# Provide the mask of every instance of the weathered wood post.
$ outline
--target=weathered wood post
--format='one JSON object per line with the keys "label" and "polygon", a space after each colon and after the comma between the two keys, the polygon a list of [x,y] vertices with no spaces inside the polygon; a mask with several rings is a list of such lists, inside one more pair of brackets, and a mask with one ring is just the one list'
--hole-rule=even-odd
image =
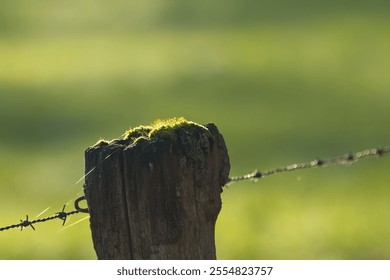
{"label": "weathered wood post", "polygon": [[128,131],[124,139],[107,142],[102,141],[86,150],[86,172],[95,169],[85,179],[85,193],[90,214],[90,224],[94,246],[98,259],[216,259],[214,234],[216,220],[221,208],[221,198],[222,186],[227,183],[230,166],[227,150],[222,136],[214,124],[200,125],[179,118],[155,123],[151,126],[142,126]]}

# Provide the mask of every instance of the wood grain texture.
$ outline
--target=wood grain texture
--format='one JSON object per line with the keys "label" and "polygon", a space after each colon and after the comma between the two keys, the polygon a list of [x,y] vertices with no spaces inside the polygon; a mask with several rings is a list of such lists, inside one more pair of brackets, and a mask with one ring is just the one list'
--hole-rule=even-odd
{"label": "wood grain texture", "polygon": [[227,182],[230,169],[229,159],[226,146],[222,136],[214,124],[204,126],[188,125],[173,130],[174,137],[152,139],[133,142],[129,140],[118,140],[107,143],[101,143],[86,150],[86,171],[96,168],[90,175],[86,177],[85,192],[90,213],[90,223],[95,250],[99,259],[216,259],[214,231],[216,220],[221,208],[221,198],[222,186]]}

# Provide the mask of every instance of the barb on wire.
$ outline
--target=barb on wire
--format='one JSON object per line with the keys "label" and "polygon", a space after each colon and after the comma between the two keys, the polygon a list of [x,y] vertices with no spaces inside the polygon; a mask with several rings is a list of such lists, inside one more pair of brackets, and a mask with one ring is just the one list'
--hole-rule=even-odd
{"label": "barb on wire", "polygon": [[15,224],[2,227],[0,227],[0,232],[14,228],[16,228],[20,227],[21,230],[29,226],[34,230],[35,230],[33,224],[38,223],[45,222],[56,219],[59,219],[63,221],[62,225],[64,225],[68,216],[80,213],[88,213],[88,210],[79,207],[78,204],[81,200],[85,199],[85,197],[80,197],[76,199],[77,203],[77,205],[75,202],[76,210],[65,212],[65,206],[67,205],[64,205],[61,211],[54,214],[55,215],[49,216],[44,218],[36,219],[30,221],[27,214],[25,220],[20,219],[20,223]]}
{"label": "barb on wire", "polygon": [[306,169],[316,167],[322,167],[336,165],[346,165],[351,164],[361,159],[369,157],[378,156],[382,156],[390,153],[390,146],[385,146],[385,147],[370,149],[337,157],[324,160],[318,159],[307,162],[301,163],[297,163],[293,164],[283,167],[273,169],[266,171],[261,172],[256,170],[251,173],[245,175],[232,177],[229,178],[228,183],[238,181],[263,178],[263,177],[279,173],[298,170],[299,169]]}

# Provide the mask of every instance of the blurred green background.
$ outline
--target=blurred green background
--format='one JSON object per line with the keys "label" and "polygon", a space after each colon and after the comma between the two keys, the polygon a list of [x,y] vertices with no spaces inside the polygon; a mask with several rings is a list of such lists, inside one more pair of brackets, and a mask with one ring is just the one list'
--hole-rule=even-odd
{"label": "blurred green background", "polygon": [[[60,211],[63,205],[80,195],[83,183],[74,184],[84,173],[84,150],[101,138],[110,139],[118,137],[128,128],[151,122],[155,119],[179,116],[201,123],[214,122],[225,137],[232,166],[231,175],[240,175],[258,168],[264,170],[296,162],[329,157],[373,147],[390,144],[389,118],[390,114],[390,1],[318,0],[172,1],[89,1],[2,0],[0,15],[0,226],[17,223],[29,213],[30,220],[49,207],[40,218]],[[390,259],[390,199],[389,176],[390,156],[379,159],[368,159],[348,167],[332,167],[280,174],[254,182],[235,183],[222,193],[223,207],[217,222],[216,239],[218,259]],[[61,221],[55,220],[22,230],[16,229],[0,232],[0,259],[96,259],[87,219],[70,227],[61,227]],[[71,225],[86,215],[71,216],[66,225]]]}

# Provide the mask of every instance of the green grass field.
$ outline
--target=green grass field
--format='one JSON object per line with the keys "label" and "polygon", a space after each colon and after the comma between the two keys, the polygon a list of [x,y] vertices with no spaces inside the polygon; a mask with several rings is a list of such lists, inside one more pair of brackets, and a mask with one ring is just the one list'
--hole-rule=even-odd
{"label": "green grass field", "polygon": [[[101,138],[110,139],[119,137],[127,128],[149,123],[155,119],[181,116],[199,123],[215,122],[225,139],[231,160],[231,175],[240,175],[257,169],[264,170],[297,162],[332,156],[390,144],[389,120],[390,116],[390,13],[388,1],[305,1],[176,1],[126,1],[75,1],[3,1],[0,15],[0,226],[17,223],[29,213],[30,220],[49,207],[42,217],[61,211],[62,205],[82,194],[82,183],[75,184],[84,174],[84,150]],[[259,181],[232,184],[222,194],[223,207],[217,222],[216,239],[218,259],[390,259],[390,199],[389,176],[390,156],[379,159],[368,159],[347,167],[330,167],[276,175]],[[28,228],[0,232],[0,259],[96,259],[87,219],[70,227],[61,227],[61,220],[35,225],[36,231]],[[71,216],[68,226],[86,215]]]}

